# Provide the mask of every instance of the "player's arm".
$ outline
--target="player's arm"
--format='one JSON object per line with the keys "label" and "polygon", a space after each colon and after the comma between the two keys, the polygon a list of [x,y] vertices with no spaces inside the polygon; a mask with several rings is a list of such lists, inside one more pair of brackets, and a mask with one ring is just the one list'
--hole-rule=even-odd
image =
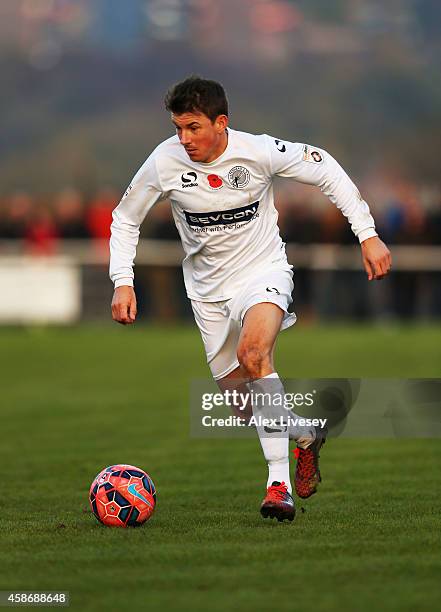
{"label": "player's arm", "polygon": [[267,144],[269,151],[270,174],[293,179],[303,183],[318,186],[321,190],[340,210],[348,220],[354,233],[361,245],[363,263],[369,280],[382,278],[391,270],[391,255],[387,247],[379,238],[375,229],[375,222],[370,212],[368,204],[363,200],[357,188],[345,171],[331,155],[322,149],[305,144],[282,141],[267,136]]}
{"label": "player's arm", "polygon": [[110,277],[114,284],[114,293],[111,306],[113,320],[123,324],[130,324],[135,321],[137,310],[136,298],[134,290],[134,275],[133,268],[139,237],[139,228],[149,210],[159,201],[168,197],[161,188],[154,158],[150,156],[135,176],[117,207],[113,211],[113,221],[111,227],[110,250]]}

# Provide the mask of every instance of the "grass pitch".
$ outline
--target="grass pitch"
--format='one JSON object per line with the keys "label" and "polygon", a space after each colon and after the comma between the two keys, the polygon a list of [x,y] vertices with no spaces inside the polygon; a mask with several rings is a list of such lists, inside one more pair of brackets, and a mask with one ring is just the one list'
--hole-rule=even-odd
{"label": "grass pitch", "polygon": [[[328,442],[322,453],[323,484],[315,497],[297,503],[298,515],[293,524],[264,521],[258,512],[266,478],[266,468],[257,439],[190,440],[188,398],[190,378],[208,376],[202,345],[196,328],[122,328],[113,326],[64,329],[0,329],[1,374],[2,378],[0,458],[4,476],[0,506],[0,590],[69,590],[72,610],[180,610],[315,610],[434,610],[440,605],[441,543],[441,440],[381,440],[335,439]],[[331,377],[438,377],[441,358],[441,328],[298,328],[280,334],[276,366],[283,377]],[[138,465],[150,473],[158,489],[158,506],[152,519],[140,529],[112,530],[100,526],[88,510],[87,494],[90,481],[103,466],[120,462]]]}

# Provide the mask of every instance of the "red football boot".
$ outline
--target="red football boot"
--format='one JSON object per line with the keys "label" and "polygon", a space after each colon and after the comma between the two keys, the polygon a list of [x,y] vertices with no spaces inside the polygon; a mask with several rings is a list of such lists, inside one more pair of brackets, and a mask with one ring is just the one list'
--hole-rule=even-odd
{"label": "red football boot", "polygon": [[302,498],[307,498],[316,493],[318,485],[321,481],[319,465],[319,452],[325,441],[325,436],[317,437],[308,448],[304,449],[297,447],[298,456],[297,461],[295,477],[295,490],[298,496]]}
{"label": "red football boot", "polygon": [[280,482],[274,481],[271,486],[268,487],[266,496],[262,503],[260,512],[263,517],[277,518],[280,523],[285,519],[293,521],[295,514],[295,510],[294,501],[284,482]]}

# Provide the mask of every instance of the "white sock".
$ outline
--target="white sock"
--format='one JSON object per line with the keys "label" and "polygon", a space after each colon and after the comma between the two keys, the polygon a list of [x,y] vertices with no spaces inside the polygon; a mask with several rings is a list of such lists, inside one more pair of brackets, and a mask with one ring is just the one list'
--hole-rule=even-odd
{"label": "white sock", "polygon": [[273,482],[285,483],[289,492],[292,493],[292,487],[290,479],[289,456],[285,462],[278,463],[274,461],[268,461],[268,473],[267,488],[273,484]]}
{"label": "white sock", "polygon": [[[315,427],[300,426],[292,424],[290,424],[288,428],[289,438],[291,440],[295,440],[298,446],[302,448],[306,448],[312,444],[316,437],[316,432]],[[279,379],[282,391],[280,392],[285,393],[283,386],[276,371],[266,376],[265,378],[275,378]],[[290,419],[302,418],[290,409],[287,414],[292,418]]]}
{"label": "white sock", "polygon": [[[292,490],[289,469],[289,439],[287,427],[269,427],[267,428],[263,425],[257,425],[256,427],[264,455],[268,465],[268,475],[267,488],[274,482],[284,482],[291,494]],[[253,415],[257,417],[268,418],[279,418],[282,414],[280,405],[277,401],[284,393],[284,389],[277,374],[273,373],[248,384],[254,395],[258,394],[256,400],[253,403]],[[270,402],[266,403],[259,395],[264,393],[266,398],[271,398]],[[276,401],[272,400],[276,397]]]}

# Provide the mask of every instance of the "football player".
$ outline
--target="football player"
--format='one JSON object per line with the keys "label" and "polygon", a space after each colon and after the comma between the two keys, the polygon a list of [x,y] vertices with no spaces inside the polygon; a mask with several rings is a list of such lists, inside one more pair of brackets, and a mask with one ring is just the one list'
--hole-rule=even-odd
{"label": "football player", "polygon": [[[391,254],[377,234],[373,217],[355,185],[335,159],[326,151],[310,144],[290,142],[264,134],[256,135],[229,128],[227,97],[221,83],[196,77],[190,77],[172,87],[166,95],[165,104],[177,133],[159,144],[138,171],[113,214],[110,273],[115,288],[112,304],[112,319],[123,324],[132,324],[136,317],[136,299],[133,287],[133,266],[141,223],[151,208],[162,200],[170,200],[174,219],[185,251],[183,270],[186,289],[201,334],[212,375],[222,389],[242,388],[245,380],[256,395],[283,396],[283,386],[274,367],[273,352],[279,332],[293,325],[296,318],[288,309],[292,301],[293,275],[279,231],[273,193],[273,179],[277,176],[317,186],[345,216],[361,246],[362,260],[369,280],[382,279],[391,270]],[[298,447],[294,490],[304,499],[315,493],[320,479],[319,452],[327,433],[314,427],[287,426],[269,427],[262,425],[256,427],[268,468],[267,491],[261,507],[261,515],[292,520],[295,513],[289,469],[289,438],[295,439]],[[251,409],[266,415],[265,408],[257,402]]]}

